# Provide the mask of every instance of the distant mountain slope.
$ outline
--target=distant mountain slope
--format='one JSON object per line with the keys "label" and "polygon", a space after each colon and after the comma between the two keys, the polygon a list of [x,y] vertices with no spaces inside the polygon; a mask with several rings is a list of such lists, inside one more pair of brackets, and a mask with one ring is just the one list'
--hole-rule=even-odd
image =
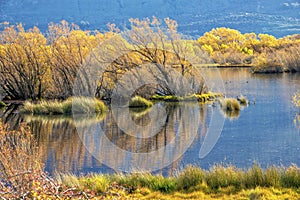
{"label": "distant mountain slope", "polygon": [[120,26],[127,23],[129,18],[139,18],[150,17],[154,15],[160,18],[169,17],[176,19],[179,23],[181,32],[196,37],[213,28],[223,26],[237,29],[243,32],[269,33],[279,37],[289,34],[300,33],[300,0],[294,0],[213,0],[117,0],[0,0],[0,21],[7,21],[11,23],[23,22],[27,28],[37,24],[42,30],[45,30],[49,22],[58,22],[63,19],[79,24],[84,29],[105,29],[108,22],[115,23]]}

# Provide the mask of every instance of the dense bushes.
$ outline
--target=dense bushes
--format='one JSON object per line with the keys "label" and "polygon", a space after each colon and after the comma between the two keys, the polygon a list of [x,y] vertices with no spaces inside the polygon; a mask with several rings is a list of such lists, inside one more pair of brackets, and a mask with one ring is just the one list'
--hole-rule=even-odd
{"label": "dense bushes", "polygon": [[247,33],[243,34],[236,30],[225,28],[216,28],[206,33],[197,40],[202,46],[202,48],[208,52],[215,63],[222,65],[241,65],[250,64],[254,66],[253,71],[263,73],[269,73],[289,71],[299,71],[300,67],[300,36],[296,35],[288,36],[278,39],[271,35],[263,34]]}
{"label": "dense bushes", "polygon": [[253,61],[253,71],[257,73],[272,73],[293,72],[299,72],[300,70],[300,43],[295,42],[293,45],[284,45],[279,48],[276,49],[272,48],[264,49],[263,52],[256,56]]}

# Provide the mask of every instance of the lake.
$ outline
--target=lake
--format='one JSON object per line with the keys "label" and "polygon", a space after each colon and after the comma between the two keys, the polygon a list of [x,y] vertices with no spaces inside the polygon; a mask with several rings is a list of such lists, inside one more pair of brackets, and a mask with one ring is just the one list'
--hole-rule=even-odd
{"label": "lake", "polygon": [[48,172],[52,174],[56,171],[83,174],[94,172],[111,173],[117,171],[129,172],[146,170],[169,175],[189,165],[194,165],[206,169],[216,164],[231,164],[241,168],[251,167],[256,161],[264,168],[271,165],[288,166],[294,163],[300,166],[300,125],[295,120],[300,110],[293,105],[292,98],[295,93],[300,91],[300,78],[299,73],[291,74],[251,74],[249,68],[234,68],[217,69],[213,68],[205,70],[205,75],[213,91],[218,90],[224,92],[227,97],[246,96],[250,103],[239,112],[233,113],[226,113],[222,111],[217,103],[204,104],[187,102],[183,103],[157,103],[150,109],[141,111],[124,108],[112,108],[103,116],[35,116],[18,114],[16,106],[12,105],[0,112],[4,122],[8,122],[15,129],[21,121],[29,124],[37,140],[40,154]]}

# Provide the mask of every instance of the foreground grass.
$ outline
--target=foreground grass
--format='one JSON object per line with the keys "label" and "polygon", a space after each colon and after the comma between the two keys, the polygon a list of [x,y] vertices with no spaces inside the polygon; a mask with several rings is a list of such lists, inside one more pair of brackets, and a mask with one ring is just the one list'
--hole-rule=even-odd
{"label": "foreground grass", "polygon": [[71,97],[73,98],[69,98],[66,100],[61,102],[55,101],[40,101],[39,103],[35,104],[31,102],[27,101],[25,102],[23,107],[21,110],[22,113],[31,114],[69,114],[74,113],[72,114],[92,113],[96,112],[97,113],[104,113],[107,109],[104,103],[101,101],[95,98],[85,97]]}
{"label": "foreground grass", "polygon": [[181,199],[200,199],[204,200],[217,199],[239,199],[248,200],[246,199],[254,200],[263,199],[267,200],[290,199],[299,199],[299,193],[298,193],[291,189],[283,189],[279,190],[274,188],[264,188],[258,187],[254,189],[244,190],[243,190],[235,194],[226,194],[222,193],[210,194],[205,194],[204,192],[200,191],[190,192],[192,193],[177,192],[170,194],[164,194],[160,192],[155,192],[148,195],[142,197],[138,196],[141,199],[157,199],[166,200],[170,199],[174,200]]}
{"label": "foreground grass", "polygon": [[81,191],[94,191],[95,194],[109,198],[115,196],[127,198],[152,199],[287,199],[296,199],[300,197],[300,169],[294,165],[287,168],[271,167],[264,170],[256,164],[253,167],[247,170],[238,169],[233,166],[226,167],[218,165],[213,167],[207,171],[201,169],[197,167],[188,167],[184,170],[176,175],[171,177],[164,177],[160,175],[153,175],[148,173],[118,174],[108,175],[98,174],[94,174],[86,176],[80,176],[61,174],[56,176],[56,180],[61,184],[69,188],[77,188]]}

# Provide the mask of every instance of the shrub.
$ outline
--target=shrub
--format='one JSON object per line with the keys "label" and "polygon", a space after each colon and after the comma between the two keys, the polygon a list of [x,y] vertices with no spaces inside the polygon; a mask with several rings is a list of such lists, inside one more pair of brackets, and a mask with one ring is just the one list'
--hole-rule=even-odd
{"label": "shrub", "polygon": [[149,107],[153,106],[153,103],[150,101],[144,98],[139,96],[136,96],[132,98],[131,99],[129,103],[129,107],[133,108],[136,107]]}
{"label": "shrub", "polygon": [[282,63],[285,68],[285,71],[292,72],[300,72],[300,45],[294,44],[294,45],[284,48],[276,53],[279,55],[277,56],[281,57]]}
{"label": "shrub", "polygon": [[282,63],[276,54],[275,51],[268,50],[268,51],[262,53],[258,55],[254,58],[253,63],[252,72],[255,73],[282,73],[283,71],[283,65]]}

